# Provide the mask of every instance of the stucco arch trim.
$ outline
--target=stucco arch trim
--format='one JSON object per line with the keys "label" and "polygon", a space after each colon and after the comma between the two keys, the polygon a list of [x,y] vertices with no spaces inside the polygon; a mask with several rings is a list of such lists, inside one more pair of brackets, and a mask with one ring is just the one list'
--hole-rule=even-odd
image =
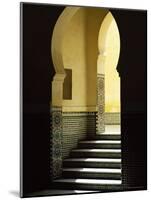
{"label": "stucco arch trim", "polygon": [[64,68],[63,58],[63,54],[62,53],[64,37],[68,28],[68,26],[73,16],[77,13],[80,8],[81,7],[68,7],[66,8],[65,8],[61,15],[59,17],[55,25],[53,32],[51,44],[51,54],[55,71],[55,76],[53,77],[52,86],[52,106],[62,107],[63,88],[63,84],[65,76],[66,76]]}
{"label": "stucco arch trim", "polygon": [[[118,41],[120,45],[120,36],[118,27],[113,15],[111,15],[113,14],[109,11],[105,17],[100,27],[99,33],[98,36],[98,51],[99,53],[98,60],[100,55],[101,58],[100,59],[105,62],[105,58],[107,57],[107,50],[106,52],[107,48],[106,45],[107,37],[107,33],[112,22],[113,22],[113,20],[116,25],[117,32],[116,37],[116,38]],[[119,53],[117,57],[116,60],[117,58],[117,62],[118,64],[119,57]],[[105,71],[103,70],[102,70],[103,72]],[[120,48],[119,51],[120,53]]]}
{"label": "stucco arch trim", "polygon": [[80,8],[81,7],[67,7],[62,13],[58,19],[54,28],[54,29],[52,37],[51,48],[51,53],[54,66],[55,70],[55,72],[59,74],[63,74],[65,73],[64,70],[63,60],[62,53],[62,49],[64,37],[66,33],[68,25],[70,22],[72,18]]}
{"label": "stucco arch trim", "polygon": [[119,52],[117,57],[116,58],[116,63],[118,63],[120,52],[120,36],[118,27],[115,19],[114,18],[114,17],[110,11],[109,11],[105,17],[100,27],[100,28],[98,36],[98,54],[99,52],[98,59],[98,63],[102,63],[100,64],[101,68],[99,67],[97,71],[99,72],[97,73],[102,73],[103,75],[105,70],[104,68],[105,64],[105,60],[108,59],[107,56],[107,41],[108,31],[111,24],[113,21],[116,25],[115,29],[116,27],[117,34],[115,35],[116,37],[115,39],[117,40],[119,44],[119,48],[118,50]]}

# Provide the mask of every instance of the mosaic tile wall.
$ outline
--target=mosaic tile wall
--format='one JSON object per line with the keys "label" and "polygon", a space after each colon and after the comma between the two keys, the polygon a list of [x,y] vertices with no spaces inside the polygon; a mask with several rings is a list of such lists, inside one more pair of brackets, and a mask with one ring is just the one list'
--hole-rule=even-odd
{"label": "mosaic tile wall", "polygon": [[51,123],[50,132],[51,138],[50,136],[51,160],[51,164],[50,162],[51,170],[50,168],[51,174],[51,179],[55,179],[61,176],[62,172],[62,163],[63,159],[69,156],[71,149],[73,149],[77,147],[78,141],[94,135],[96,130],[96,112],[70,112],[72,113],[66,112],[62,112],[62,111],[61,107],[54,107],[50,109]]}
{"label": "mosaic tile wall", "polygon": [[121,120],[120,119],[120,113],[116,113],[118,112],[114,113],[105,113],[105,124],[112,125],[119,125]]}
{"label": "mosaic tile wall", "polygon": [[105,110],[105,88],[104,84],[105,80],[104,78],[104,74],[97,74],[97,104],[98,108],[97,119],[97,125],[96,129],[97,133],[101,133],[105,131],[105,114],[104,116]]}
{"label": "mosaic tile wall", "polygon": [[50,136],[50,143],[51,153],[50,158],[51,156],[51,161],[50,165],[51,167],[50,172],[51,170],[51,175],[52,179],[53,179],[57,178],[61,176],[62,168],[62,140],[63,142],[62,135],[62,111],[61,107],[51,107],[50,114],[51,119]]}
{"label": "mosaic tile wall", "polygon": [[94,112],[74,112],[70,113],[64,112],[63,115],[63,146],[62,150],[63,158],[68,157],[71,150],[72,149],[77,147],[77,145],[78,141],[86,138],[93,134],[95,134],[96,128],[96,113]]}

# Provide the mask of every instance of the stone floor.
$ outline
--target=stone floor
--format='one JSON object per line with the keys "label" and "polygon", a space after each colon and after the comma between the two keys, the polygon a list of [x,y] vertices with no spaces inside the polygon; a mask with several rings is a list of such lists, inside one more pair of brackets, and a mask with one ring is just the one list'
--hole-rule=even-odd
{"label": "stone floor", "polygon": [[27,194],[26,197],[31,197],[50,196],[65,195],[81,194],[96,193],[98,193],[98,191],[82,190],[65,190],[61,189],[63,190],[59,189],[50,189],[46,190],[41,190]]}

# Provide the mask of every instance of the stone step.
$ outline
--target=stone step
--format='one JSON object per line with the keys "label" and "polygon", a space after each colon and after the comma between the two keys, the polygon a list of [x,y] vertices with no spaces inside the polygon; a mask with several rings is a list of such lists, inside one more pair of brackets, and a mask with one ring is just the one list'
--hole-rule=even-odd
{"label": "stone step", "polygon": [[102,133],[93,135],[95,134],[92,134],[92,137],[89,133],[88,139],[97,140],[120,140],[121,138],[121,134],[117,132],[114,132],[109,134],[107,133]]}
{"label": "stone step", "polygon": [[121,148],[121,141],[119,140],[83,140],[85,141],[80,141],[78,145],[79,148],[106,148],[110,149],[114,148],[112,149],[117,148]]}
{"label": "stone step", "polygon": [[63,168],[62,174],[64,178],[86,178],[101,179],[99,178],[104,179],[112,179],[116,180],[117,179],[121,179],[121,169],[117,169],[103,168]]}
{"label": "stone step", "polygon": [[86,190],[92,190],[109,191],[115,191],[120,190],[122,181],[120,180],[114,180],[94,179],[68,179],[70,178],[62,179],[64,178],[56,180],[53,181],[54,185],[54,187],[65,189],[68,188],[68,189],[72,189],[77,190],[75,189]]}
{"label": "stone step", "polygon": [[112,159],[108,158],[110,159],[104,158],[68,158],[63,161],[63,167],[84,167],[101,168],[121,168],[121,159]]}
{"label": "stone step", "polygon": [[119,149],[74,149],[70,152],[72,153],[70,154],[72,158],[121,158],[121,150]]}

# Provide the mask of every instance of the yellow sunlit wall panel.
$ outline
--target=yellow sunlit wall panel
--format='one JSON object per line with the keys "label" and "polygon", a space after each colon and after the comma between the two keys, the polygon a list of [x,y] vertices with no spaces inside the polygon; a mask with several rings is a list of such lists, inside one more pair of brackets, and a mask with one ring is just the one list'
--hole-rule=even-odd
{"label": "yellow sunlit wall panel", "polygon": [[120,42],[118,29],[116,24],[115,20],[112,20],[111,24],[108,30],[106,40],[106,53],[105,72],[105,112],[120,112],[120,78],[118,73],[116,69],[118,62],[119,55],[120,51]]}

